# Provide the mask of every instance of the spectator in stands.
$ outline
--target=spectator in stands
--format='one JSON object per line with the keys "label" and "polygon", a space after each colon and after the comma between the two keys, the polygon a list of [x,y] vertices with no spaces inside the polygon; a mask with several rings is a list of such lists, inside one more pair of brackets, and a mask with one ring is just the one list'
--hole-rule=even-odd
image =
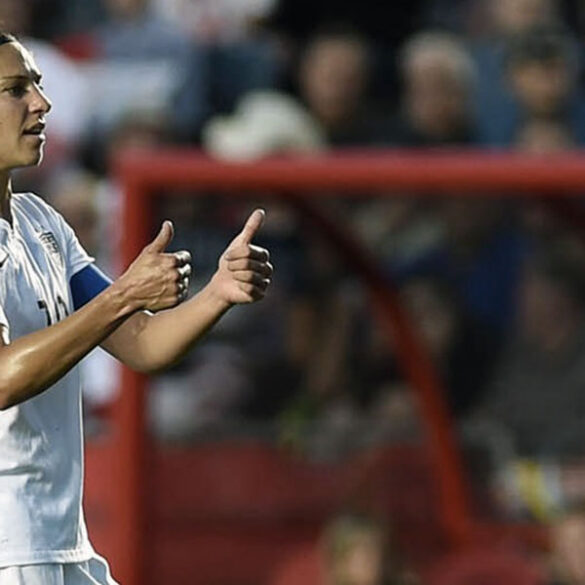
{"label": "spectator in stands", "polygon": [[553,0],[481,0],[476,3],[471,16],[471,36],[478,40],[472,40],[471,47],[478,71],[478,80],[475,98],[479,123],[483,138],[488,142],[496,139],[499,135],[490,130],[490,126],[504,117],[508,117],[514,108],[513,102],[506,83],[504,60],[509,41],[538,28],[561,25],[557,11],[557,3]]}
{"label": "spectator in stands", "polygon": [[[305,49],[299,66],[298,81],[300,98],[298,102],[279,94],[267,93],[248,96],[237,113],[236,121],[246,115],[246,124],[216,125],[213,121],[204,133],[206,143],[213,150],[219,150],[215,145],[227,131],[233,134],[237,131],[242,143],[252,141],[248,148],[255,155],[288,149],[302,139],[298,130],[307,139],[300,143],[303,150],[312,145],[316,148],[323,144],[335,146],[362,145],[383,142],[383,130],[376,116],[372,115],[367,106],[367,89],[369,77],[369,57],[367,44],[363,38],[352,29],[344,26],[338,26],[319,31],[309,42]],[[255,141],[261,141],[256,148]],[[253,115],[247,115],[253,109]]]}
{"label": "spectator in stands", "polygon": [[506,71],[511,90],[518,107],[516,115],[509,120],[510,127],[505,129],[502,122],[502,130],[509,133],[507,140],[511,141],[521,125],[528,123],[532,120],[557,121],[570,131],[572,141],[579,145],[585,143],[585,108],[582,104],[582,97],[576,92],[576,65],[572,58],[569,45],[561,34],[548,30],[537,30],[510,41],[506,59]]}
{"label": "spectator in stands", "polygon": [[413,585],[419,582],[414,575],[405,569],[391,541],[387,530],[382,521],[366,515],[348,514],[334,518],[326,528],[322,538],[322,548],[324,561],[326,584],[331,585]]}
{"label": "spectator in stands", "polygon": [[501,432],[510,436],[518,454],[533,457],[574,453],[583,453],[583,418],[585,414],[585,397],[582,390],[585,373],[585,252],[581,243],[569,238],[552,243],[529,259],[521,281],[518,326],[518,330],[503,355],[495,376],[487,391],[479,417],[493,422]]}
{"label": "spectator in stands", "polygon": [[576,506],[570,510],[561,514],[559,518],[552,523],[551,530],[552,558],[550,585],[585,585],[585,511],[583,506]]}
{"label": "spectator in stands", "polygon": [[368,43],[359,33],[345,26],[340,26],[321,30],[310,40],[305,48],[299,69],[299,88],[302,101],[324,130],[329,144],[333,146],[363,145],[382,142],[384,135],[380,133],[380,120],[373,115],[368,105],[367,93],[370,75],[370,55]]}
{"label": "spectator in stands", "polygon": [[[471,42],[471,50],[477,65],[478,77],[474,100],[480,138],[483,144],[499,147],[511,145],[519,114],[519,106],[511,90],[506,62],[511,43],[517,43],[518,39],[530,36],[533,32],[557,29],[564,26],[560,12],[560,3],[552,0],[483,0],[477,5],[481,8],[475,19],[475,28],[484,34],[477,40]],[[568,33],[564,33],[567,47],[572,59],[576,62],[579,49]]]}
{"label": "spectator in stands", "polygon": [[402,49],[400,62],[404,88],[400,113],[394,122],[390,137],[391,141],[394,145],[417,147],[424,147],[450,145],[468,145],[475,141],[475,131],[472,118],[471,99],[475,81],[475,72],[473,62],[463,46],[456,39],[444,33],[434,32],[424,32],[412,37]]}

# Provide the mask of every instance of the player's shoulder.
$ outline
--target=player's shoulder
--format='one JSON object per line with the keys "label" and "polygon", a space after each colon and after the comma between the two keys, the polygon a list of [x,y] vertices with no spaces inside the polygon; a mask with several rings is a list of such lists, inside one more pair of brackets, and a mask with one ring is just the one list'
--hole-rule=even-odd
{"label": "player's shoulder", "polygon": [[13,200],[13,204],[19,207],[23,210],[52,215],[55,214],[55,210],[45,201],[39,196],[31,192],[22,192],[12,194]]}
{"label": "player's shoulder", "polygon": [[13,204],[18,208],[31,220],[55,222],[59,223],[60,214],[48,203],[39,196],[31,192],[13,193]]}

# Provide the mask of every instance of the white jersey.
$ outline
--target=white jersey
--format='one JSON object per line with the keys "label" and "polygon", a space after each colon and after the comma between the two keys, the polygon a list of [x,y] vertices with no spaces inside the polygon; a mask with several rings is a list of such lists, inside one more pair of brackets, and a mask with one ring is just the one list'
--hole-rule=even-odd
{"label": "white jersey", "polygon": [[[73,368],[69,373],[40,395],[0,412],[0,567],[30,564],[79,562],[88,560],[94,554],[87,537],[82,508],[83,454],[80,383],[77,368]],[[0,219],[0,322],[4,327],[4,335],[11,341],[53,324],[73,311],[69,282],[71,276],[93,261],[81,247],[72,229],[58,213],[38,197],[31,194],[14,194],[12,200],[13,227],[5,219]]]}

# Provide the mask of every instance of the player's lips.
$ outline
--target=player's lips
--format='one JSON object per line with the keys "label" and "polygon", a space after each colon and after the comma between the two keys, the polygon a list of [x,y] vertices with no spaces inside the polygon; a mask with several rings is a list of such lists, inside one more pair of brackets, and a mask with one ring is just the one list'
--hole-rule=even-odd
{"label": "player's lips", "polygon": [[42,141],[46,140],[46,135],[44,134],[44,130],[47,125],[43,122],[38,122],[38,123],[24,130],[23,133],[24,136],[30,136],[38,138]]}

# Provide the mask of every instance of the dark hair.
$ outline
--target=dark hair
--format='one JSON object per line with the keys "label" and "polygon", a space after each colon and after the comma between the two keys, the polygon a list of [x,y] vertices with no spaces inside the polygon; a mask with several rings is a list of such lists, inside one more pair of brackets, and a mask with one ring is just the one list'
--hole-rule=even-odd
{"label": "dark hair", "polygon": [[352,39],[360,42],[366,46],[368,42],[365,36],[359,28],[348,22],[344,21],[329,21],[314,28],[308,38],[309,43],[312,39],[327,38]]}
{"label": "dark hair", "polygon": [[505,52],[505,63],[510,67],[532,63],[547,63],[553,61],[559,61],[570,62],[572,57],[571,53],[571,49],[562,32],[557,29],[546,28],[548,29],[537,29],[518,36],[511,40]]}
{"label": "dark hair", "polygon": [[351,23],[342,22],[329,22],[314,29],[306,41],[305,45],[302,50],[302,54],[307,54],[316,45],[323,41],[340,41],[352,43],[363,49],[367,61],[370,57],[370,46],[367,39],[358,28],[354,27]]}
{"label": "dark hair", "polygon": [[13,42],[17,42],[17,38],[13,35],[2,31],[0,31],[0,46],[4,44]]}

